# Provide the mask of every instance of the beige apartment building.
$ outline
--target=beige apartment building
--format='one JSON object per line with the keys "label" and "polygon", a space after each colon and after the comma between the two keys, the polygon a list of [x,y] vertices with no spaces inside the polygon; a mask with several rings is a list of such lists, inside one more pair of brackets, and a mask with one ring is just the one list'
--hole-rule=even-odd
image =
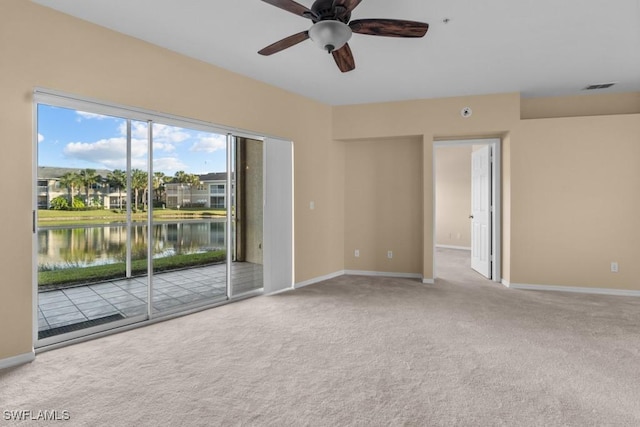
{"label": "beige apartment building", "polygon": [[[200,184],[192,187],[182,183],[165,183],[165,191],[162,195],[162,202],[167,208],[196,207],[219,209],[226,209],[226,173],[216,173],[199,174]],[[83,169],[77,168],[69,168],[40,166],[37,173],[37,197],[39,209],[46,209],[50,208],[52,200],[60,196],[69,197],[69,189],[61,185],[60,178],[67,173],[77,173]],[[89,191],[89,200],[86,200],[86,192],[83,186],[79,186],[74,189],[74,196],[79,196],[87,205],[96,204],[101,205],[106,209],[123,209],[126,205],[126,190],[112,187],[106,182],[105,178],[110,171],[106,169],[97,169],[96,173],[102,178],[96,184],[92,185]]]}

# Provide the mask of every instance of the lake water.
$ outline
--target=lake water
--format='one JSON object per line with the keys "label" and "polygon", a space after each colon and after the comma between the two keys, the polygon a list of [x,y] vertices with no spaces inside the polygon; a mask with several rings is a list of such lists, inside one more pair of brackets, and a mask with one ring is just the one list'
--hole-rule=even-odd
{"label": "lake water", "polygon": [[[77,267],[108,264],[125,261],[126,253],[127,231],[126,225],[108,225],[69,227],[39,227],[38,232],[38,267],[47,269],[54,268]],[[153,257],[157,258],[179,254],[195,253],[225,248],[225,219],[208,219],[157,223],[153,225]],[[147,226],[133,223],[131,230],[132,259],[146,259],[148,245]]]}

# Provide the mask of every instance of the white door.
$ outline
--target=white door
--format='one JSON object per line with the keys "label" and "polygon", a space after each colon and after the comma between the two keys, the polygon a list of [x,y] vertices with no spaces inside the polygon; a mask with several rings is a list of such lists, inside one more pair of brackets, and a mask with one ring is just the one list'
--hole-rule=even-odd
{"label": "white door", "polygon": [[472,251],[471,254],[471,267],[478,272],[487,278],[491,278],[491,198],[491,145],[486,145],[479,149],[472,152],[472,189],[471,236]]}
{"label": "white door", "polygon": [[293,143],[289,141],[267,138],[264,147],[265,151],[264,174],[265,178],[264,217],[264,290],[265,294],[273,293],[292,288],[294,279],[293,272]]}

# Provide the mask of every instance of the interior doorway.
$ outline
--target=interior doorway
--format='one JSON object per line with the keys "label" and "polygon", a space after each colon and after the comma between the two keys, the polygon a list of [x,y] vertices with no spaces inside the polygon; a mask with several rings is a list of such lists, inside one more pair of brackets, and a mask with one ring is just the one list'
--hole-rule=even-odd
{"label": "interior doorway", "polygon": [[433,168],[434,196],[434,220],[433,224],[434,236],[433,264],[434,278],[438,277],[438,263],[448,262],[442,258],[448,255],[455,255],[457,268],[473,271],[492,281],[500,282],[500,138],[440,141],[434,143]]}

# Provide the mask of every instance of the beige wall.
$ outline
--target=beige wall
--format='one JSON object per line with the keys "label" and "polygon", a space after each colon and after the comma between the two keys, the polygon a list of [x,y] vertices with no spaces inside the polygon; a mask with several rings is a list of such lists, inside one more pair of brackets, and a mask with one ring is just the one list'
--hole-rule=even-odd
{"label": "beige wall", "polygon": [[[352,141],[345,143],[345,229],[344,233],[345,251],[345,269],[384,272],[422,274],[422,192],[422,138],[413,137],[362,141]],[[353,253],[357,248],[360,252],[360,257],[356,258]],[[393,258],[389,259],[387,255],[388,250],[393,252]]]}
{"label": "beige wall", "polygon": [[[522,121],[511,135],[511,282],[520,283],[640,290],[640,245],[640,224],[638,220],[640,209],[640,115],[620,115],[614,116],[529,120]],[[613,260],[619,263],[620,273],[610,273],[610,264]]]}
{"label": "beige wall", "polygon": [[471,211],[471,159],[472,145],[464,146],[437,147],[435,158],[435,200],[436,212],[435,220],[436,228],[435,233],[436,245],[443,245],[470,248],[471,244],[470,221],[468,217]]}
{"label": "beige wall", "polygon": [[[343,270],[343,183],[344,174],[342,145],[331,140],[331,108],[327,106],[146,43],[73,18],[23,0],[3,0],[0,16],[0,127],[2,131],[0,176],[5,200],[11,200],[11,209],[4,209],[2,215],[4,245],[0,249],[0,359],[29,352],[32,348],[32,246],[31,242],[32,180],[32,91],[36,85],[82,96],[189,117],[294,140],[295,166],[295,236],[296,282]],[[311,197],[316,203],[316,209],[309,212],[308,201]]]}
{"label": "beige wall", "polygon": [[[433,240],[432,148],[434,140],[497,135],[503,138],[503,153],[502,278],[511,283],[640,290],[638,282],[640,227],[635,218],[640,210],[640,143],[640,114],[599,115],[584,117],[571,117],[584,112],[580,103],[576,104],[574,97],[548,100],[545,108],[556,104],[564,106],[553,114],[564,114],[566,118],[520,120],[520,100],[518,96],[506,94],[477,97],[440,99],[338,107],[334,108],[333,121],[334,137],[342,140],[422,134],[424,138],[423,157],[423,212],[424,242],[423,275],[426,279],[432,278]],[[601,105],[593,98],[588,109],[592,113],[610,110],[607,102]],[[461,119],[458,109],[465,105],[471,106],[474,112],[470,119]],[[611,261],[619,262],[620,273],[609,273]],[[347,223],[354,221],[347,210],[345,219]],[[381,252],[385,247],[378,245],[372,249]]]}
{"label": "beige wall", "polygon": [[[520,94],[499,94],[495,95],[409,101],[333,107],[333,135],[335,139],[346,141],[359,139],[392,138],[420,135],[423,139],[422,153],[423,179],[422,211],[423,245],[422,276],[427,280],[433,279],[433,245],[434,241],[433,224],[434,217],[433,202],[433,144],[435,140],[458,139],[468,139],[482,137],[500,137],[505,134],[520,121]],[[474,115],[464,119],[459,112],[463,107],[471,107]],[[377,253],[387,250],[381,245],[370,249]],[[345,222],[353,221],[346,212]],[[507,261],[509,254],[503,254]],[[349,169],[348,159],[345,168]]]}
{"label": "beige wall", "polygon": [[521,119],[549,118],[628,114],[636,114],[640,113],[640,92],[628,93],[605,94],[597,92],[593,93],[574,96],[535,98],[522,98],[521,103]]}

